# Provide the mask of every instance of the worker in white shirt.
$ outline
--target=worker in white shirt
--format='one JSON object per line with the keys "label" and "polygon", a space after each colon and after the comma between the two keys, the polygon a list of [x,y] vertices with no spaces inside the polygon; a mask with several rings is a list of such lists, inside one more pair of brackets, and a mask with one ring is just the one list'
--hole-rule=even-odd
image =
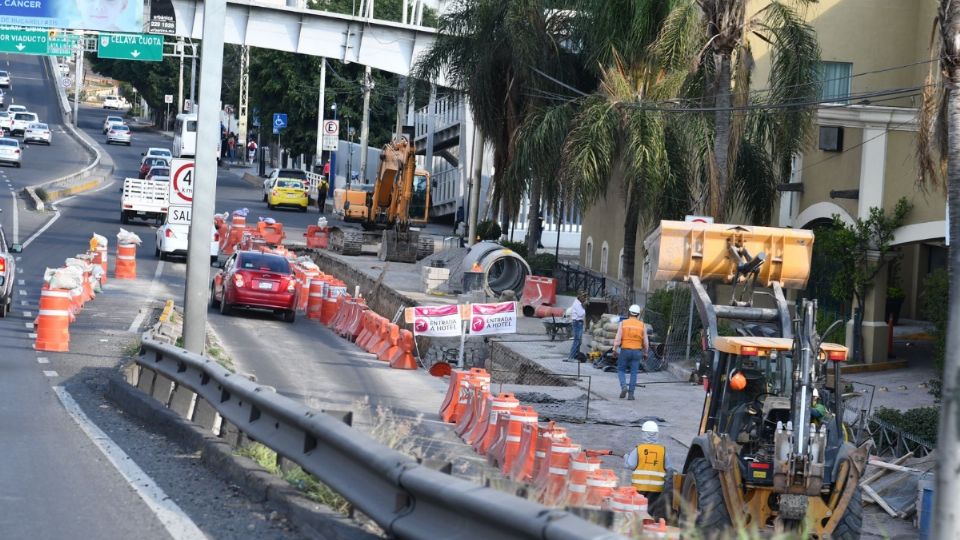
{"label": "worker in white shirt", "polygon": [[588,296],[585,292],[581,291],[574,300],[572,305],[566,310],[565,314],[571,321],[571,326],[573,337],[573,342],[568,357],[563,362],[578,362],[577,355],[580,351],[584,326],[585,310],[583,305],[587,300]]}

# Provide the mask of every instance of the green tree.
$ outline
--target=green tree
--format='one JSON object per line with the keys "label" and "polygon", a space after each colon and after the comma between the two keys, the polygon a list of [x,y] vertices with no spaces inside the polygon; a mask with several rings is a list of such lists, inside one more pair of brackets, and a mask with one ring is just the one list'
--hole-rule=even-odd
{"label": "green tree", "polygon": [[834,216],[832,227],[822,230],[817,237],[817,245],[835,264],[831,285],[832,294],[837,298],[847,298],[852,294],[855,303],[854,314],[854,360],[862,363],[862,308],[878,274],[886,268],[890,260],[894,231],[902,225],[911,209],[910,203],[903,197],[897,203],[892,213],[888,215],[883,209],[871,207],[867,219],[859,218],[852,224],[845,224],[838,216]]}
{"label": "green tree", "polygon": [[[556,91],[556,84],[543,74],[563,81],[575,54],[569,40],[572,31],[570,10],[555,9],[559,3],[546,0],[457,0],[439,19],[437,41],[418,61],[415,72],[418,79],[435,80],[443,73],[451,86],[463,90],[469,98],[472,114],[483,137],[492,144],[494,152],[494,204],[500,204],[502,230],[509,230],[510,217],[517,214],[530,177],[529,166],[517,162],[517,134],[527,117],[543,104],[545,93]],[[531,190],[530,232],[539,230],[539,205],[544,177],[535,174]],[[535,243],[535,233],[527,241]]]}

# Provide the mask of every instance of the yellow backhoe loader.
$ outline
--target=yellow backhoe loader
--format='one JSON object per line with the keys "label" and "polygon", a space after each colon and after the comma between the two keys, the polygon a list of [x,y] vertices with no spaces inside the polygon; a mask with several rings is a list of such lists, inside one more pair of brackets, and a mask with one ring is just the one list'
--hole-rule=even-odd
{"label": "yellow backhoe loader", "polygon": [[[700,425],[681,471],[668,475],[664,494],[651,512],[695,527],[705,538],[733,537],[737,531],[798,531],[817,539],[854,539],[860,537],[862,503],[859,482],[868,460],[869,444],[856,448],[842,419],[843,410],[840,366],[848,354],[844,346],[822,342],[815,329],[816,300],[800,300],[793,315],[784,294],[784,288],[803,289],[809,276],[814,238],[812,231],[761,227],[664,221],[646,242],[656,280],[688,282],[704,331],[704,353],[697,370],[706,389]],[[706,286],[733,290],[730,303],[712,302]],[[738,336],[720,336],[717,329],[721,319],[738,328]],[[754,298],[768,297],[764,306]]]}
{"label": "yellow backhoe loader", "polygon": [[333,228],[331,232],[331,241],[334,250],[350,255],[359,255],[366,236],[363,231],[383,231],[371,241],[380,241],[380,259],[390,261],[413,262],[434,252],[432,240],[410,227],[426,224],[429,216],[431,181],[429,173],[416,169],[414,146],[403,136],[385,145],[381,152],[376,181],[372,191],[349,188],[345,190],[343,208],[345,221],[359,223],[364,230]]}

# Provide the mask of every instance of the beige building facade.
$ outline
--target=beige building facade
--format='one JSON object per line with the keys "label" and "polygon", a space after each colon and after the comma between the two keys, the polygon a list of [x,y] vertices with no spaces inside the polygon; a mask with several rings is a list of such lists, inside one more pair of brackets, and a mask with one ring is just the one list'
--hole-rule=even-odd
{"label": "beige building facade", "polygon": [[[792,178],[774,211],[772,225],[799,228],[816,228],[838,215],[846,222],[868,217],[870,208],[876,207],[891,211],[902,196],[913,204],[906,224],[895,232],[898,255],[894,273],[881,272],[864,307],[864,351],[867,362],[881,362],[888,358],[887,286],[904,291],[901,318],[919,318],[919,299],[925,276],[945,264],[946,198],[937,189],[917,190],[916,138],[919,94],[930,64],[929,43],[936,10],[936,0],[821,0],[807,8],[806,19],[816,30],[821,48],[824,104],[817,112],[813,136],[808,148],[794,160]],[[604,200],[585,211],[580,264],[613,278],[622,277],[623,218],[624,208],[622,188],[613,185]],[[756,62],[752,89],[766,88],[771,60],[765,42],[757,39],[751,42]],[[640,252],[635,277],[637,284],[646,283]],[[767,3],[759,0],[751,2],[747,13],[755,13]],[[904,90],[892,96],[869,96],[892,89]]]}

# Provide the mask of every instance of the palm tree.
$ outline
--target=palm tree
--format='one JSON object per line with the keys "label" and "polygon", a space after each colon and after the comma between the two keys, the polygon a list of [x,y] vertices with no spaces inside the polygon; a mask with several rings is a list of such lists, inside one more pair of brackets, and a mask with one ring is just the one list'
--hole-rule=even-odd
{"label": "palm tree", "polygon": [[[784,182],[789,175],[792,156],[801,151],[810,134],[814,110],[808,103],[819,97],[819,48],[814,31],[787,2],[773,0],[750,16],[747,12],[748,0],[682,0],[675,5],[654,48],[665,70],[689,70],[689,78],[679,84],[686,87],[682,93],[688,99],[679,109],[690,109],[714,113],[706,143],[700,141],[697,145],[707,150],[706,177],[701,179],[695,194],[694,211],[712,215],[722,220],[740,203],[749,202],[736,178],[746,172],[740,159],[766,154],[777,176]],[[770,44],[771,68],[768,91],[752,93],[750,89],[754,60],[750,38],[756,38]],[[746,152],[740,147],[748,136],[753,137]],[[801,6],[817,0],[794,0]]]}
{"label": "palm tree", "polygon": [[[554,9],[551,0],[459,0],[439,19],[437,42],[418,61],[415,70],[417,78],[433,80],[444,74],[448,84],[465,92],[469,98],[473,116],[483,137],[491,142],[494,150],[494,197],[501,205],[501,229],[507,231],[511,215],[516,215],[527,186],[528,174],[508,174],[509,169],[518,172],[528,170],[517,163],[517,133],[526,118],[544,98],[538,90],[555,85],[543,73],[562,79],[566,70],[577,63],[568,61],[574,54],[568,46],[571,12]],[[544,177],[536,177],[532,189],[530,214],[531,238],[539,225],[539,195]]]}
{"label": "palm tree", "polygon": [[938,11],[934,24],[931,58],[939,60],[932,64],[923,92],[918,139],[918,152],[920,164],[919,185],[924,188],[932,185],[947,191],[948,204],[950,248],[949,253],[949,313],[942,383],[942,402],[938,439],[941,449],[937,463],[935,512],[939,512],[939,518],[934,521],[934,538],[945,540],[955,538],[960,528],[960,517],[954,511],[954,505],[960,496],[960,482],[956,482],[956,472],[960,467],[960,453],[957,446],[960,439],[960,320],[960,280],[955,269],[960,268],[960,250],[955,248],[960,238],[960,92],[960,3],[955,0],[939,0]]}

